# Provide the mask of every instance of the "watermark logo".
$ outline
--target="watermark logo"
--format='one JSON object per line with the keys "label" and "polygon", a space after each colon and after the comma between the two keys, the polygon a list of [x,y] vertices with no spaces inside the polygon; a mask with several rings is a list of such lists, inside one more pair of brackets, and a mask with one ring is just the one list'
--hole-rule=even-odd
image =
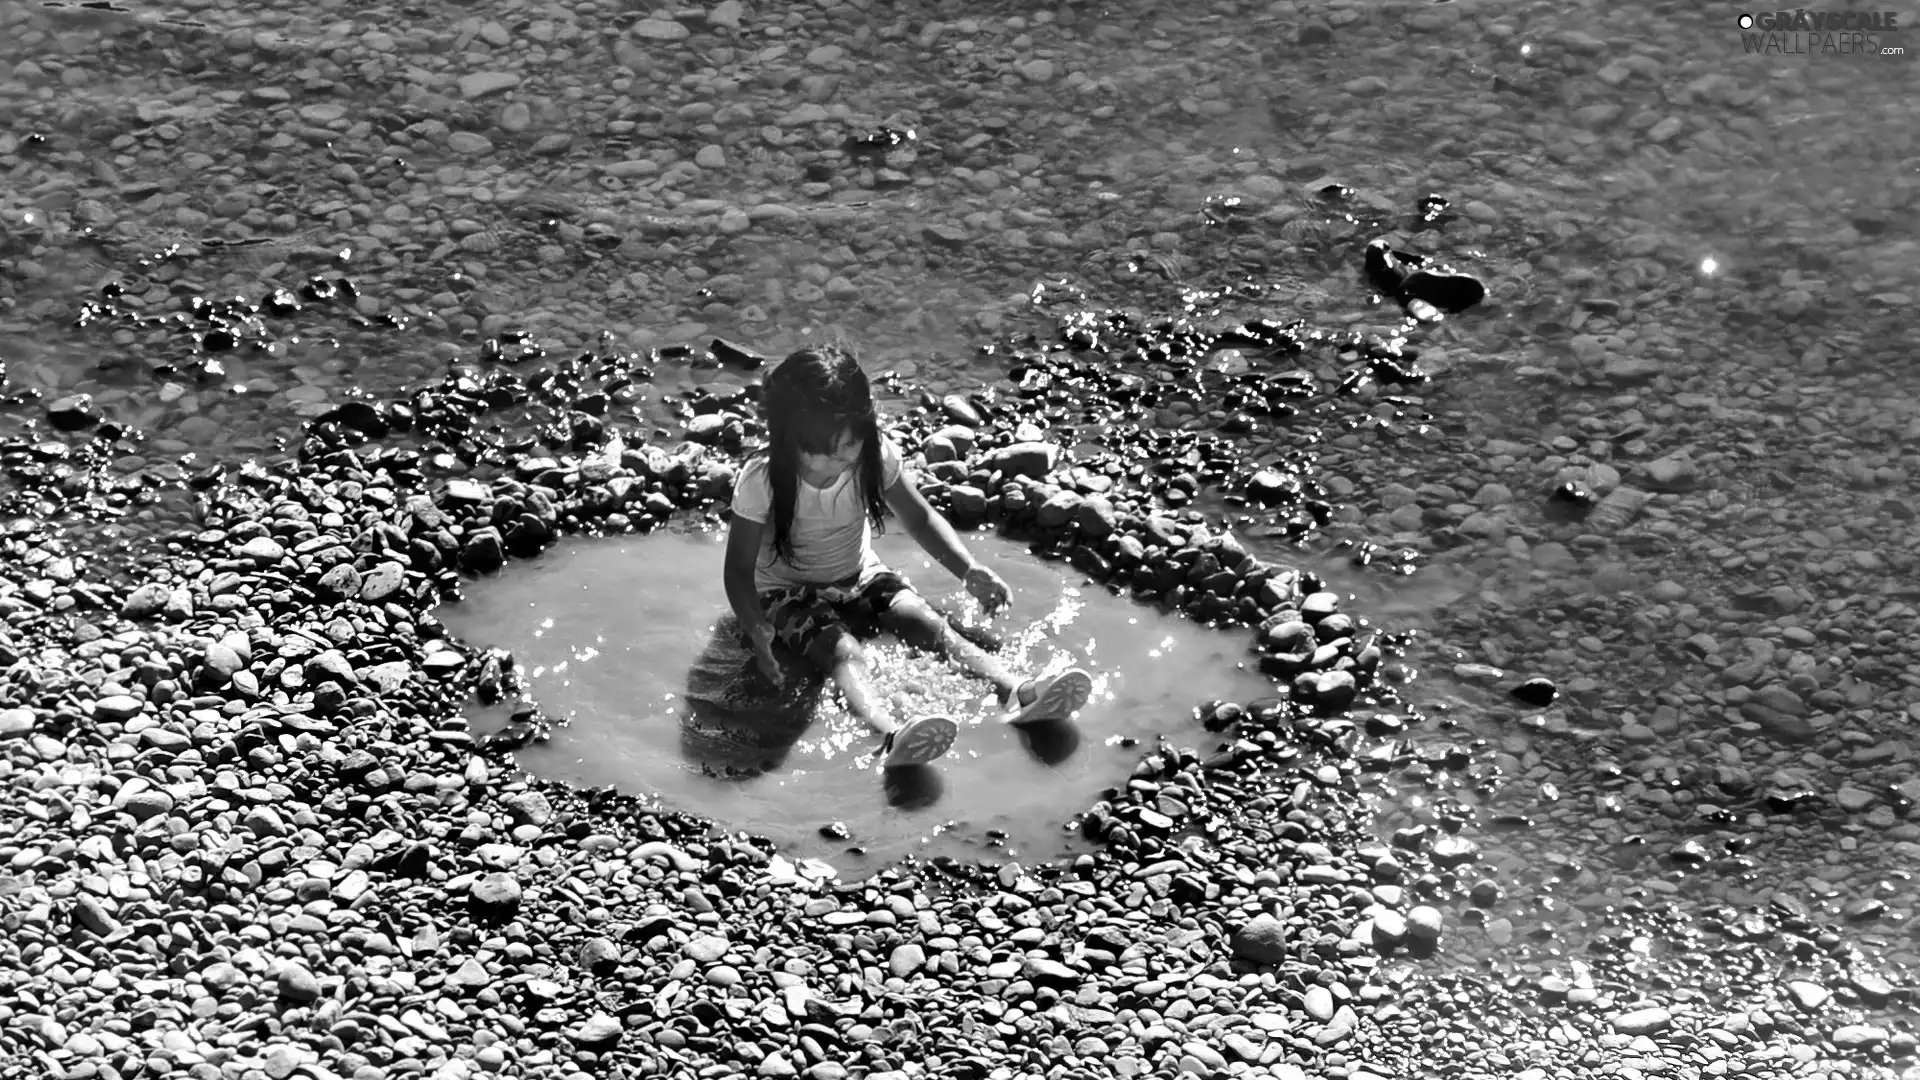
{"label": "watermark logo", "polygon": [[1899,29],[1897,12],[1839,11],[1796,10],[1740,14],[1737,19],[1743,50],[1750,55],[1839,55],[1881,57],[1904,57],[1908,54],[1895,35]]}

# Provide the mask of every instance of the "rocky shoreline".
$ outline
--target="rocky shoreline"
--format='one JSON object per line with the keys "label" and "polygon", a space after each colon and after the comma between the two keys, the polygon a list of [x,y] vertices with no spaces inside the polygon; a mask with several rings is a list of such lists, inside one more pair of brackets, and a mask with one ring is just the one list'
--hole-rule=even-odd
{"label": "rocky shoreline", "polygon": [[[1197,510],[1165,508],[1208,481],[1259,475],[1222,443],[1183,458],[1146,427],[1133,447],[1104,431],[1100,453],[1060,417],[1157,406],[1149,364],[1132,373],[1068,325],[1057,342],[1015,348],[1008,388],[925,400],[897,429],[939,502],[964,522],[1009,528],[1090,575],[1194,618],[1249,623],[1278,692],[1263,702],[1217,703],[1144,757],[1125,787],[1081,818],[1103,849],[1066,866],[906,865],[845,887],[747,837],[607,791],[573,792],[517,777],[499,744],[480,752],[460,716],[483,665],[440,631],[431,609],[469,573],[489,573],[569,532],[648,530],[714,509],[731,485],[727,443],[751,434],[742,399],[695,407],[690,442],[632,447],[566,434],[567,452],[516,457],[491,480],[431,477],[432,459],[367,432],[477,415],[486,400],[461,388],[523,384],[500,360],[456,368],[437,388],[310,424],[298,464],[244,469],[204,490],[205,520],[129,591],[91,584],[69,559],[13,561],[14,688],[29,695],[0,716],[15,826],[0,846],[10,870],[0,1031],[51,1076],[218,1075],[692,1075],[715,1067],[767,1076],[1214,1075],[1397,1077],[1447,1003],[1425,985],[1403,1000],[1408,958],[1433,953],[1448,928],[1440,904],[1497,914],[1502,888],[1482,875],[1460,818],[1377,841],[1369,832],[1368,775],[1416,763],[1394,735],[1419,718],[1381,674],[1400,644],[1363,626],[1310,578],[1253,558]],[[1658,1060],[1677,1045],[1734,1047],[1748,1076],[1799,1075],[1813,1045],[1786,1016],[1759,1026],[1636,999],[1596,955],[1572,978],[1509,983],[1502,996],[1537,1012],[1548,1036],[1499,1051],[1515,1076],[1550,1068],[1569,1037],[1596,1063]],[[1312,532],[1311,482],[1259,478],[1277,534]],[[1911,1056],[1912,1035],[1855,1023],[1821,1035],[1845,1054]],[[1860,976],[1839,992],[1869,1007],[1902,1000],[1906,991]],[[1813,916],[1776,906],[1743,918],[1813,935]],[[1292,396],[1324,405],[1341,393],[1304,380]],[[1811,981],[1788,991],[1814,1009],[1832,992]],[[1545,706],[1551,686],[1518,692]]]}

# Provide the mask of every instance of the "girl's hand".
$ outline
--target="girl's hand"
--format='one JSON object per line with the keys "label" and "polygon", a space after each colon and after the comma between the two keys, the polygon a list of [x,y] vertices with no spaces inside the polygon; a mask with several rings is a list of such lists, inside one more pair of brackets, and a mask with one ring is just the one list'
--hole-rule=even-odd
{"label": "girl's hand", "polygon": [[778,689],[784,682],[784,676],[781,668],[773,653],[774,629],[769,625],[764,623],[749,629],[748,635],[757,669]]}
{"label": "girl's hand", "polygon": [[996,611],[1010,604],[1010,588],[991,568],[976,564],[967,571],[963,581],[967,590],[989,612]]}

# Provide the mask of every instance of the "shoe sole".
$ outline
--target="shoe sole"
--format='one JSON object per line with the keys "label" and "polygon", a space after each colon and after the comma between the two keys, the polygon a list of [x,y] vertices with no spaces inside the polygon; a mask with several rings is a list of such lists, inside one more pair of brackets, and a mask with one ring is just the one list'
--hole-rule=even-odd
{"label": "shoe sole", "polygon": [[1049,679],[1034,700],[1006,722],[1016,725],[1032,724],[1067,719],[1085,704],[1091,695],[1092,679],[1085,671],[1075,668]]}
{"label": "shoe sole", "polygon": [[957,734],[957,725],[951,718],[936,716],[922,716],[910,721],[895,733],[892,748],[884,760],[885,767],[926,764],[944,755],[954,742]]}

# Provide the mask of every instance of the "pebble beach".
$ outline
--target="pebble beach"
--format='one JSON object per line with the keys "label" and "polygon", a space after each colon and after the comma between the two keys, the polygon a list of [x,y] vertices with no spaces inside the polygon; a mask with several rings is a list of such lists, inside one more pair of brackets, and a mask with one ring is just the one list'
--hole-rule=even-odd
{"label": "pebble beach", "polygon": [[[0,6],[0,505],[0,1077],[401,1077],[1216,1078],[1901,1078],[1916,1075],[1920,545],[1915,542],[1920,382],[1910,349],[1920,270],[1911,60],[1902,53],[1750,51],[1731,15],[1661,4],[1330,3],[794,4],[322,3]],[[1236,702],[1197,690],[1098,801],[1061,812],[1088,850],[1067,860],[912,858],[855,876],[639,790],[570,789],[519,770],[515,750],[564,738],[509,657],[451,634],[437,612],[563,539],[716,528],[757,422],[758,373],[769,358],[837,336],[860,350],[928,497],[959,525],[1005,535],[1155,614],[1238,631],[1272,694]],[[1374,240],[1483,295],[1453,312],[1383,289],[1363,269]],[[520,703],[506,730],[475,729],[475,701]]]}

